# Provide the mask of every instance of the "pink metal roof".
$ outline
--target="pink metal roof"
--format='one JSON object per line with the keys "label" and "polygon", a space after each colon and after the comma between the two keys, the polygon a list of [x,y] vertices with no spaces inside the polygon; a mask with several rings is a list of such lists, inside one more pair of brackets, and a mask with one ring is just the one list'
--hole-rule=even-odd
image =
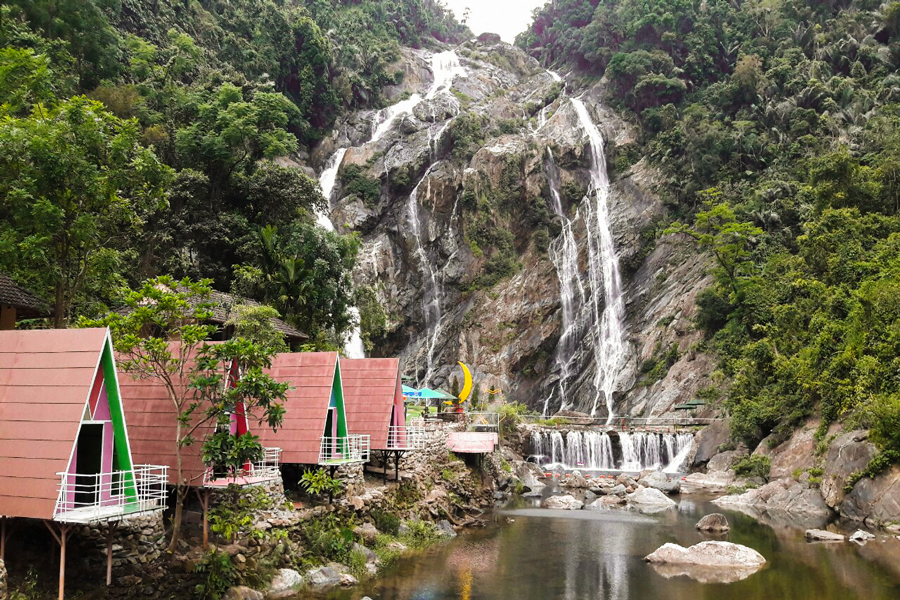
{"label": "pink metal roof", "polygon": [[341,371],[344,394],[346,414],[349,432],[353,434],[370,434],[372,449],[387,449],[388,435],[392,408],[396,403],[399,411],[403,411],[403,402],[399,358],[383,358],[381,359],[341,359]]}
{"label": "pink metal roof", "polygon": [[282,448],[282,463],[299,464],[317,464],[321,440],[324,429],[338,357],[336,352],[326,353],[287,353],[278,355],[273,362],[273,367],[269,372],[276,381],[289,383],[292,389],[288,391],[285,406],[286,412],[282,426],[276,433],[266,425],[260,426],[254,431],[264,446]]}
{"label": "pink metal roof", "polygon": [[0,331],[0,515],[52,520],[57,497],[59,481],[58,472],[66,471],[78,433],[80,423],[99,363],[107,329],[76,329],[64,330]]}
{"label": "pink metal roof", "polygon": [[[120,370],[119,379],[122,402],[128,426],[133,463],[169,466],[169,481],[176,484],[178,480],[176,446],[176,422],[177,410],[164,385],[158,378],[141,379]],[[192,485],[201,485],[206,466],[202,461],[202,441],[212,430],[212,424],[207,424],[196,431],[193,436],[196,441],[190,446],[183,447],[181,451],[184,478]],[[180,393],[189,383],[185,378],[177,381]]]}

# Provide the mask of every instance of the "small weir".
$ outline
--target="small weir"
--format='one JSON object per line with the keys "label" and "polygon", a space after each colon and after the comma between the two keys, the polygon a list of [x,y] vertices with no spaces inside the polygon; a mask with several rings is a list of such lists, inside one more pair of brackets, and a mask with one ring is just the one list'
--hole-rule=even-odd
{"label": "small weir", "polygon": [[661,469],[667,472],[678,472],[691,448],[693,435],[688,433],[616,432],[571,430],[567,431],[532,431],[531,453],[545,467],[561,467],[568,470],[637,471],[649,469]]}

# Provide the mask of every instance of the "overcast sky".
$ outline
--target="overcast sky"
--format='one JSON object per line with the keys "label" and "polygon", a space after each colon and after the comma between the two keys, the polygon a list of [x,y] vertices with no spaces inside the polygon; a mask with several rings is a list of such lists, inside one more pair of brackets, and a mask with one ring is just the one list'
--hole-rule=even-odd
{"label": "overcast sky", "polygon": [[491,32],[499,34],[503,40],[513,44],[516,35],[526,29],[531,24],[531,14],[533,9],[544,5],[547,0],[444,0],[447,5],[454,13],[457,18],[461,20],[466,7],[470,7],[470,15],[467,23],[471,30],[477,35],[484,32]]}

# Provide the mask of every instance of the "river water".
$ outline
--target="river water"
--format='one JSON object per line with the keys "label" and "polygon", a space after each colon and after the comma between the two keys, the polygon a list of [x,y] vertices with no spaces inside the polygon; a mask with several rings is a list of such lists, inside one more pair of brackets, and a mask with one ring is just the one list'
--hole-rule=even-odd
{"label": "river water", "polygon": [[[335,591],[327,595],[304,597],[353,600],[368,596],[375,600],[575,599],[633,600],[881,600],[900,600],[900,540],[884,535],[862,547],[851,543],[815,544],[804,542],[802,526],[819,524],[767,520],[763,523],[737,512],[724,510],[699,498],[681,498],[678,508],[650,516],[626,511],[553,511],[536,508],[533,503],[520,499],[516,508],[495,511],[487,528],[463,534],[451,542],[406,559],[386,571],[380,577],[351,590]],[[662,572],[641,559],[665,543],[672,542],[687,546],[709,539],[722,539],[754,548],[768,560],[761,570],[740,581],[728,584],[702,583],[686,576]],[[695,531],[694,523],[712,511],[726,514],[733,528],[727,536],[715,538]]]}

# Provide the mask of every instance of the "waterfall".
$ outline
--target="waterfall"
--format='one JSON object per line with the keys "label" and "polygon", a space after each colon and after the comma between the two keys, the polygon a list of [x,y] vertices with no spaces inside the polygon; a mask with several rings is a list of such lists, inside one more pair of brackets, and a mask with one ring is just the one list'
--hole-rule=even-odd
{"label": "waterfall", "polygon": [[425,322],[425,330],[428,337],[426,358],[427,368],[424,382],[427,387],[434,372],[434,352],[439,336],[442,316],[440,302],[442,291],[437,275],[438,273],[425,250],[424,244],[430,240],[427,236],[423,243],[422,230],[422,221],[419,211],[418,195],[422,183],[427,181],[426,188],[426,198],[430,197],[430,183],[429,176],[432,171],[439,163],[435,163],[429,168],[413,190],[408,199],[409,224],[416,243],[416,254],[419,260],[423,276],[423,310]]}
{"label": "waterfall", "polygon": [[546,459],[540,462],[569,469],[641,471],[649,469],[661,469],[668,473],[678,473],[692,446],[693,435],[688,433],[657,433],[643,432],[629,433],[621,432],[618,436],[620,453],[617,461],[612,438],[605,432],[586,430],[582,431],[572,430],[564,434],[558,431],[536,431],[531,433],[531,454]]}
{"label": "waterfall", "polygon": [[[594,352],[597,370],[594,382],[595,394],[591,414],[595,414],[600,396],[604,397],[608,412],[607,424],[613,422],[613,393],[626,356],[626,343],[624,333],[624,301],[617,257],[611,232],[609,210],[609,183],[602,135],[592,120],[584,103],[576,98],[571,101],[582,127],[590,142],[592,163],[591,174],[593,201],[584,202],[586,215],[584,219],[588,238],[589,277],[592,296],[593,320],[596,338]],[[601,314],[599,292],[602,284],[604,307]]]}
{"label": "waterfall", "polygon": [[402,115],[409,114],[424,100],[434,99],[439,93],[449,90],[456,76],[466,77],[467,73],[460,63],[458,55],[453,51],[445,51],[431,56],[429,61],[434,80],[424,97],[417,93],[412,95],[408,98],[382,110],[376,116],[376,122],[373,122],[373,133],[369,143],[380,140],[392,127],[395,121]]}
{"label": "waterfall", "polygon": [[[570,376],[572,364],[581,335],[576,316],[576,312],[584,301],[585,293],[579,274],[579,253],[573,230],[573,221],[564,210],[559,190],[559,173],[551,149],[547,147],[547,172],[553,210],[560,218],[563,224],[561,234],[551,245],[549,251],[550,258],[556,269],[560,285],[560,297],[562,312],[562,333],[556,347],[554,360],[559,372],[559,382],[558,389],[562,409],[571,406],[566,391],[566,385]],[[548,408],[548,402],[545,402],[544,417]]]}

